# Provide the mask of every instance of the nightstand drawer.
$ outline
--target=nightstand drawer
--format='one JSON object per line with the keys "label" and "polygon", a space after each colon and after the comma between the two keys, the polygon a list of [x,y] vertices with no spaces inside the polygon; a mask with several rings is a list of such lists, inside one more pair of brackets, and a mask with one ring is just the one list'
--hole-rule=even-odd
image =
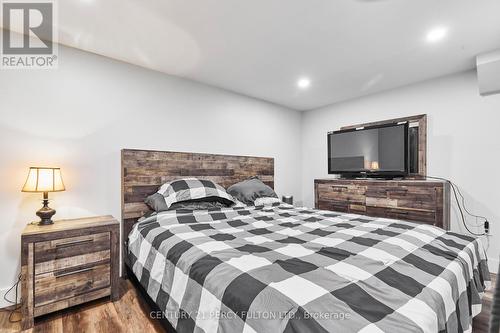
{"label": "nightstand drawer", "polygon": [[34,293],[34,307],[41,306],[62,300],[70,298],[96,290],[110,286],[110,264],[102,264],[96,266],[86,265],[73,267],[69,269],[60,270],[42,274],[35,276]]}
{"label": "nightstand drawer", "polygon": [[93,234],[68,238],[57,239],[35,243],[34,252],[35,274],[40,274],[56,270],[68,268],[110,259],[110,232]]}
{"label": "nightstand drawer", "polygon": [[96,265],[100,263],[110,263],[110,249],[102,251],[79,255],[77,256],[69,257],[46,261],[35,264],[35,275],[38,275],[54,271],[62,270],[78,266],[92,264]]}

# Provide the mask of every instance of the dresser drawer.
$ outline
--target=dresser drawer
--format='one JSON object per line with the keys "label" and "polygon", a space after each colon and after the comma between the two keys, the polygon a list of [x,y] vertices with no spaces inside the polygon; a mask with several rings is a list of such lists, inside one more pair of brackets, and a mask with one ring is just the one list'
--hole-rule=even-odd
{"label": "dresser drawer", "polygon": [[340,212],[346,212],[346,214],[349,210],[349,206],[347,202],[333,199],[325,200],[322,199],[317,201],[317,208],[321,210],[328,210]]}
{"label": "dresser drawer", "polygon": [[358,186],[338,184],[333,185],[329,184],[320,184],[317,186],[317,190],[325,195],[332,197],[347,197],[358,198],[364,196],[366,191],[366,187],[362,186]]}
{"label": "dresser drawer", "polygon": [[319,184],[317,188],[319,199],[317,202],[317,208],[324,210],[330,210],[340,212],[364,214],[366,210],[365,203],[365,198],[366,187],[340,184],[333,185],[329,184]]}
{"label": "dresser drawer", "polygon": [[366,206],[366,214],[370,216],[381,217],[396,219],[407,221],[411,221],[423,223],[428,224],[435,224],[436,220],[436,212],[433,210],[417,209],[394,207],[386,207]]}
{"label": "dresser drawer", "polygon": [[34,306],[36,307],[45,305],[87,293],[110,286],[110,263],[106,263],[98,265],[84,265],[37,275],[34,277]]}
{"label": "dresser drawer", "polygon": [[411,209],[401,208],[388,208],[387,213],[387,217],[392,218],[403,220],[416,222],[428,224],[432,224],[432,225],[436,224],[436,213],[434,210],[418,209]]}
{"label": "dresser drawer", "polygon": [[110,259],[110,232],[99,233],[74,237],[57,239],[35,243],[34,248],[34,252],[35,274],[41,274],[56,270],[64,269]]}

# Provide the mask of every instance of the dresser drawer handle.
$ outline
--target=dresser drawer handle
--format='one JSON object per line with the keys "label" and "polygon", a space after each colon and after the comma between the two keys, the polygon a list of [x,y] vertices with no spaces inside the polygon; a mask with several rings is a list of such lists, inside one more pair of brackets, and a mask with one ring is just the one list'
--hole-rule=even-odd
{"label": "dresser drawer handle", "polygon": [[54,274],[56,279],[59,278],[67,276],[72,275],[89,271],[93,270],[93,268],[91,267],[89,268],[80,269],[78,270],[69,272],[61,273],[56,273]]}
{"label": "dresser drawer handle", "polygon": [[77,245],[87,244],[88,243],[92,243],[93,241],[93,239],[88,239],[86,240],[71,241],[57,244],[56,243],[56,248],[62,248],[69,247]]}
{"label": "dresser drawer handle", "polygon": [[399,188],[395,189],[388,189],[387,188],[386,193],[407,193],[408,191],[408,189],[402,188]]}
{"label": "dresser drawer handle", "polygon": [[344,190],[349,188],[346,186],[333,185],[331,186],[333,190]]}

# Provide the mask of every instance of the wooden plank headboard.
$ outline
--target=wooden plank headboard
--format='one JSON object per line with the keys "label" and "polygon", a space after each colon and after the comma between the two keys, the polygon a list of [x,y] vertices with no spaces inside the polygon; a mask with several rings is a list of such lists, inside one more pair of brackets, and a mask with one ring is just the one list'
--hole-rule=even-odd
{"label": "wooden plank headboard", "polygon": [[192,153],[123,149],[122,154],[122,219],[139,218],[149,211],[148,207],[144,204],[144,199],[149,195],[157,191],[160,186],[166,182],[180,178],[193,177],[211,180],[226,188],[251,176],[258,176],[262,181],[274,188],[274,159],[270,158]]}
{"label": "wooden plank headboard", "polygon": [[194,153],[124,149],[121,156],[122,184],[122,235],[127,237],[133,225],[138,219],[150,210],[143,202],[147,196],[156,192],[161,185],[168,181],[188,177],[194,177],[211,180],[226,188],[251,176],[257,176],[266,184],[274,188],[274,159],[272,158]]}

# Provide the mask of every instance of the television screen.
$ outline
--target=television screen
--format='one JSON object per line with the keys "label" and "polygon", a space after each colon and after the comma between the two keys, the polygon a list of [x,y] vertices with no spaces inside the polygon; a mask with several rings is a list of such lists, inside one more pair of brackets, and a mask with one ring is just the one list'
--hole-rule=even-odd
{"label": "television screen", "polygon": [[351,174],[362,173],[378,175],[406,175],[408,172],[408,123],[403,124],[395,124],[351,130],[339,131],[329,133],[328,138],[328,165],[330,174]]}

